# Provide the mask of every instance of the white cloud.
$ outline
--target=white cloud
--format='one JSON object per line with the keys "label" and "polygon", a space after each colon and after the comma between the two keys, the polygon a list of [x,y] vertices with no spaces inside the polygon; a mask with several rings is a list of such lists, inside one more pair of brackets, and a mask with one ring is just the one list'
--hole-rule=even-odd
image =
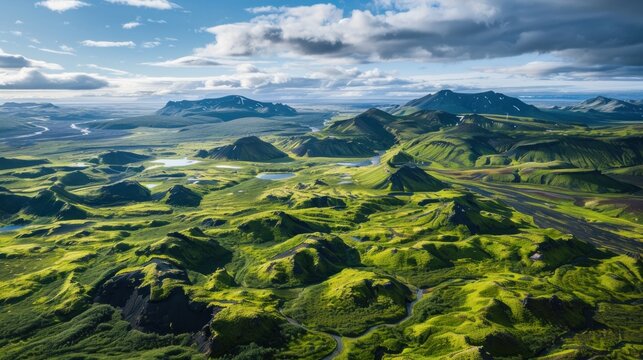
{"label": "white cloud", "polygon": [[0,49],[0,68],[10,69],[33,68],[40,68],[54,70],[62,70],[62,67],[60,65],[37,60],[30,59],[25,57],[21,55],[7,53]]}
{"label": "white cloud", "polygon": [[161,24],[165,24],[168,22],[165,20],[161,19],[157,20],[148,18],[147,21],[147,22]]}
{"label": "white cloud", "polygon": [[130,22],[122,24],[122,28],[125,29],[130,30],[128,29],[133,29],[142,25],[143,24],[137,21],[133,21],[131,22]]}
{"label": "white cloud", "polygon": [[63,44],[64,45],[60,45],[59,47],[62,51],[69,52],[73,52],[75,51],[74,48],[71,47],[67,45]]}
{"label": "white cloud", "polygon": [[46,74],[34,69],[23,69],[14,73],[0,73],[0,89],[13,90],[92,90],[106,87],[110,84],[106,80],[92,75],[79,73]]}
{"label": "white cloud", "polygon": [[75,56],[76,54],[71,51],[59,50],[46,48],[42,48],[31,46],[29,47],[31,47],[39,50],[45,52],[60,55],[64,55]]}
{"label": "white cloud", "polygon": [[24,34],[20,31],[19,31],[13,30],[15,31],[10,31],[11,34],[15,36],[18,36],[19,37],[23,35]]}
{"label": "white cloud", "polygon": [[20,20],[16,20],[15,23],[16,25],[20,25],[24,23]]}
{"label": "white cloud", "polygon": [[223,65],[218,61],[212,58],[193,56],[187,56],[179,58],[160,62],[143,63],[146,65],[149,65],[163,67],[201,67],[216,66]]}
{"label": "white cloud", "polygon": [[101,66],[94,64],[88,64],[84,65],[78,65],[80,66],[84,66],[90,68],[107,72],[117,75],[126,75],[130,74],[129,72],[121,70],[108,67]]}
{"label": "white cloud", "polygon": [[171,2],[167,0],[105,0],[111,3],[131,6],[138,7],[142,7],[155,9],[162,10],[167,10],[180,7],[178,5]]}
{"label": "white cloud", "polygon": [[136,46],[136,44],[132,41],[103,41],[87,40],[85,40],[80,42],[83,46],[92,47],[108,48],[109,47],[128,47],[132,48]]}
{"label": "white cloud", "polygon": [[157,41],[148,41],[150,42],[145,42],[141,45],[145,48],[152,48],[157,47],[161,45],[161,42]]}
{"label": "white cloud", "polygon": [[70,10],[77,9],[82,7],[89,6],[89,4],[83,1],[77,0],[47,0],[43,1],[40,1],[35,4],[37,6],[41,6],[46,8],[52,11],[59,12],[64,12]]}

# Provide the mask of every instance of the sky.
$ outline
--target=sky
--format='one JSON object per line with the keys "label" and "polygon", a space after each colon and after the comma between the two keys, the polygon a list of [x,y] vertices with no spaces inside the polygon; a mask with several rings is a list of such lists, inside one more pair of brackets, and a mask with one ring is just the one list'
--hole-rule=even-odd
{"label": "sky", "polygon": [[0,100],[50,100],[66,102],[149,102],[239,94],[262,100],[309,102],[404,101],[443,89],[470,92],[493,90],[517,96],[554,96],[612,94],[628,98],[643,98],[643,0],[431,0],[315,1],[113,0],[0,0]]}

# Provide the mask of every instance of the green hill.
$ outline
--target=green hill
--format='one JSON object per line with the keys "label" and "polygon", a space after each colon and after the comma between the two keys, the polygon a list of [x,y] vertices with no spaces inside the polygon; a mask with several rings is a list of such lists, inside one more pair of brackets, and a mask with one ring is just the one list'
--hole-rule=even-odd
{"label": "green hill", "polygon": [[299,234],[319,232],[326,233],[330,231],[329,225],[309,220],[305,220],[287,212],[281,211],[274,211],[276,212],[263,213],[244,220],[237,225],[237,229],[252,241],[258,243],[284,240]]}
{"label": "green hill", "polygon": [[601,169],[639,165],[643,162],[643,137],[629,137],[607,140],[579,137],[565,136],[567,137],[527,140],[516,143],[504,155],[518,162],[539,162],[544,163],[554,161],[561,161],[569,163],[578,168],[593,169]]}
{"label": "green hill", "polygon": [[485,155],[496,154],[509,148],[514,141],[509,137],[501,133],[489,131],[475,124],[463,123],[436,133],[431,133],[408,142],[402,144],[402,148],[405,152],[419,160],[426,161],[436,162],[446,167],[467,167],[475,165],[477,159]]}
{"label": "green hill", "polygon": [[125,165],[138,162],[144,161],[149,159],[151,157],[144,155],[138,154],[126,151],[118,150],[114,151],[113,150],[106,153],[100,154],[98,157],[98,162],[102,164],[113,165]]}
{"label": "green hill", "polygon": [[300,292],[298,297],[286,305],[285,313],[301,322],[310,328],[350,336],[356,335],[365,330],[371,325],[380,322],[391,322],[406,315],[406,303],[412,299],[411,290],[393,278],[367,271],[354,269],[345,269],[323,283],[309,287]]}
{"label": "green hill", "polygon": [[214,272],[217,268],[221,268],[230,261],[232,257],[232,253],[223,247],[215,240],[206,236],[201,233],[200,236],[192,236],[177,232],[171,232],[164,238],[136,251],[137,256],[164,257],[171,259],[184,268],[206,274]]}
{"label": "green hill", "polygon": [[87,199],[90,203],[98,206],[107,205],[113,205],[122,203],[146,201],[151,200],[151,195],[150,190],[135,181],[126,180],[110,185],[102,186],[92,195]]}
{"label": "green hill", "polygon": [[198,207],[201,201],[202,196],[194,191],[189,189],[182,185],[173,185],[167,192],[165,198],[165,203],[170,205],[179,206]]}
{"label": "green hill", "polygon": [[21,168],[51,163],[47,160],[41,159],[26,159],[14,158],[0,157],[0,170]]}
{"label": "green hill", "polygon": [[[619,193],[623,193],[634,192],[640,190],[637,186],[622,182],[603,174],[599,171],[594,170],[572,169],[555,170],[541,169],[531,169],[527,168],[519,171],[511,182],[518,182],[545,185],[562,188],[591,193],[604,193],[608,192]],[[488,181],[502,181],[507,178],[489,177],[484,177]]]}
{"label": "green hill", "polygon": [[386,129],[384,124],[395,121],[395,117],[387,113],[377,109],[371,109],[353,118],[333,122],[324,129],[324,133],[335,135],[341,137],[350,137],[360,139],[369,143],[376,147],[387,148],[395,143],[395,136]]}
{"label": "green hill", "polygon": [[295,138],[288,141],[288,145],[292,152],[297,156],[318,157],[363,157],[372,155],[373,151],[367,146],[362,143],[350,139],[346,139],[330,137],[319,138],[314,136],[304,136],[306,137]]}
{"label": "green hill", "polygon": [[254,136],[237,139],[234,143],[209,150],[206,155],[205,153],[199,153],[202,157],[206,157],[223,160],[244,161],[249,161],[262,162],[274,160],[284,159],[288,157],[288,155],[278,149],[271,144],[264,141]]}
{"label": "green hill", "polygon": [[299,235],[281,245],[276,249],[272,249],[263,256],[267,257],[257,263],[247,266],[241,282],[250,286],[268,287],[275,286],[293,287],[322,281],[344,268],[359,265],[359,253],[354,249],[346,245],[339,237],[317,233],[312,235]]}
{"label": "green hill", "polygon": [[80,186],[89,184],[98,181],[98,179],[92,177],[81,171],[75,171],[67,173],[58,179],[59,182],[66,186]]}
{"label": "green hill", "polygon": [[423,170],[417,167],[404,165],[391,174],[386,181],[386,182],[379,186],[384,187],[392,191],[412,192],[423,191],[438,191],[446,187],[446,184],[429,175]]}

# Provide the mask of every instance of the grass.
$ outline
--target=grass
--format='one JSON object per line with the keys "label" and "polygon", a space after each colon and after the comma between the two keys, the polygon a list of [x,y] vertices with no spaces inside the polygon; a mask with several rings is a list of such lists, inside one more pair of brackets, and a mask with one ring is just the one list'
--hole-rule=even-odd
{"label": "grass", "polygon": [[[6,159],[47,159],[48,163],[19,162],[21,169],[0,169],[1,224],[22,226],[0,234],[0,358],[205,358],[189,334],[163,335],[133,330],[117,308],[94,302],[96,290],[115,274],[143,271],[157,301],[179,286],[191,300],[208,304],[217,310],[208,328],[214,356],[232,356],[320,359],[333,351],[336,342],[328,334],[341,334],[344,347],[339,359],[362,359],[379,353],[385,358],[433,358],[536,357],[553,358],[602,356],[640,358],[641,266],[637,257],[641,239],[640,192],[618,193],[639,175],[640,165],[612,168],[637,163],[636,144],[627,140],[641,132],[637,125],[593,129],[513,117],[468,118],[464,125],[452,126],[452,116],[426,113],[394,119],[374,116],[395,139],[377,166],[347,167],[336,164],[370,158],[373,129],[343,116],[339,125],[310,136],[321,139],[338,139],[307,148],[320,152],[297,153],[311,120],[265,119],[239,119],[224,123],[191,124],[181,129],[136,128],[123,137],[103,137],[90,144],[64,139],[17,148],[0,145]],[[193,158],[198,150],[227,145],[250,129],[289,155],[291,162],[225,161],[207,158],[187,167],[149,169],[154,158]],[[536,219],[558,220],[565,215],[605,231],[604,249],[598,249],[565,231],[538,228]],[[91,163],[81,169],[70,165],[97,158],[113,149],[145,156],[128,168]],[[166,258],[184,269],[188,280],[156,282],[156,270],[145,263],[155,258]],[[401,189],[389,178],[405,165],[412,165],[428,177],[404,176]],[[543,145],[543,132],[549,137],[579,147],[575,155]],[[60,218],[59,213],[68,203],[87,213],[84,219]],[[260,172],[293,172],[293,178],[276,181],[256,179]],[[407,320],[407,307],[418,287],[425,293]],[[520,213],[510,202],[517,192],[530,212]],[[615,163],[612,151],[621,146],[626,154]],[[112,186],[129,180],[135,192]],[[596,173],[572,165],[607,168]],[[136,184],[159,184],[150,190]],[[427,181],[445,186],[426,188]],[[95,202],[99,194],[109,201]],[[290,323],[286,315],[305,327]]]}

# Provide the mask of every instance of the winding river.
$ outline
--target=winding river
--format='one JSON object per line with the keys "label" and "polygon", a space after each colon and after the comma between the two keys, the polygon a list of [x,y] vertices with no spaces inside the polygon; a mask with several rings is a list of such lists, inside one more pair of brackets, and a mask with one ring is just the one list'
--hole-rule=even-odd
{"label": "winding river", "polygon": [[[398,325],[409,319],[413,315],[414,307],[423,297],[425,289],[418,289],[416,292],[416,296],[414,300],[406,304],[406,309],[407,315],[396,322],[392,323],[388,323],[378,324],[370,327],[360,335],[355,337],[345,337],[346,339],[357,340],[370,334],[379,328],[388,327],[393,327]],[[343,337],[341,336],[321,331],[313,330],[308,328],[294,319],[285,315],[281,309],[278,310],[286,319],[289,323],[307,331],[321,333],[332,337],[336,343],[336,346],[333,352],[322,359],[326,360],[330,360],[334,359],[342,353],[344,348]]]}

